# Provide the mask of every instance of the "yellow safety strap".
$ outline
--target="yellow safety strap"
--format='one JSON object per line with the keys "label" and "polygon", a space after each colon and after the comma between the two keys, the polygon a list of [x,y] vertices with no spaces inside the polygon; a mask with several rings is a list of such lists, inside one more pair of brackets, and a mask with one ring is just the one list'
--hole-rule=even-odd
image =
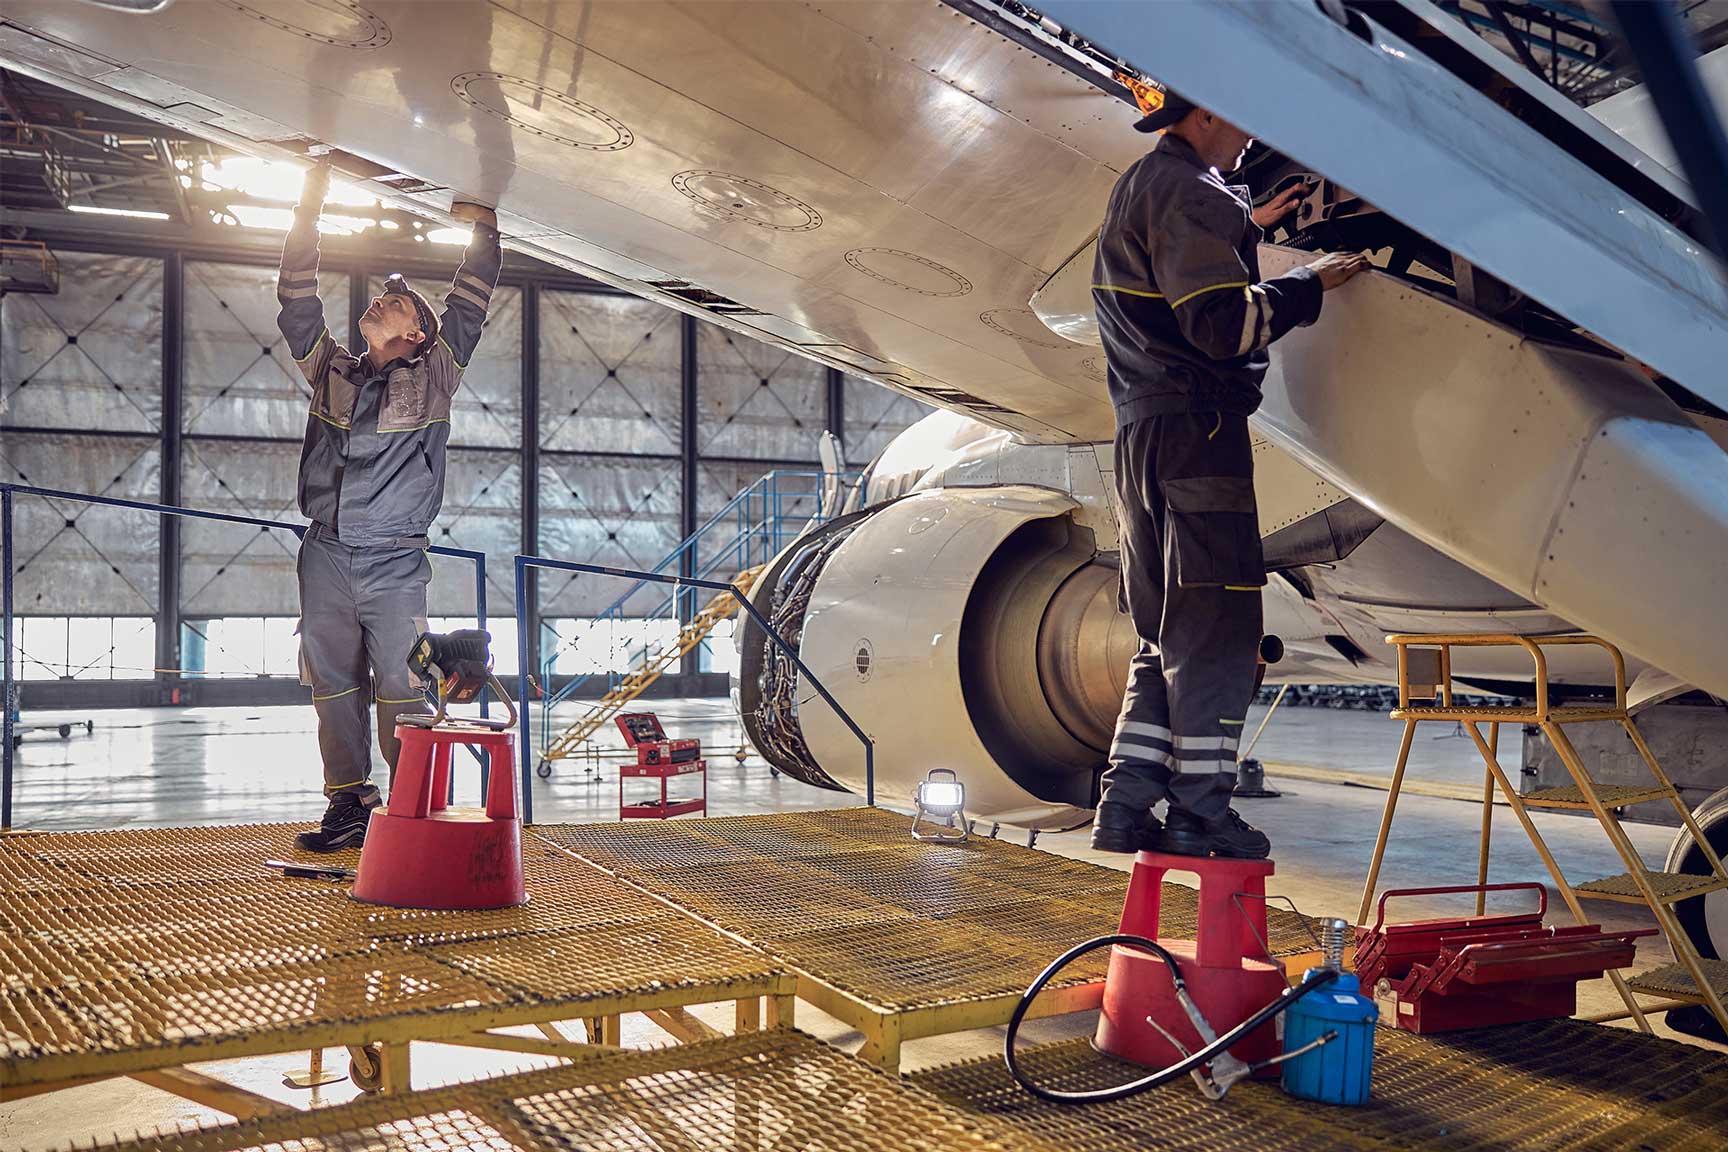
{"label": "yellow safety strap", "polygon": [[1114,292],[1138,297],[1156,299],[1163,299],[1164,295],[1158,292],[1101,284],[1093,284],[1092,289]]}

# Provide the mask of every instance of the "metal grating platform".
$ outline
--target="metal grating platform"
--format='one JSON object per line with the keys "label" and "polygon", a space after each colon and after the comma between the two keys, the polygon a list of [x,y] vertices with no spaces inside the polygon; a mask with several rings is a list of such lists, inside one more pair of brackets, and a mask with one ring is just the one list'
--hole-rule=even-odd
{"label": "metal grating platform", "polygon": [[635,1051],[582,1059],[574,1065],[398,1096],[107,1145],[121,1152],[236,1152],[242,1149],[321,1150],[325,1152],[368,1152],[392,1147],[404,1152],[586,1150],[593,1152],[690,1152],[699,1148],[786,1152],[798,1149],[844,1149],[850,1152],[933,1152],[944,1149],[997,1152],[1008,1145],[1031,1152],[1056,1151],[963,1111],[799,1033],[781,1030],[658,1050]]}
{"label": "metal grating platform", "polygon": [[[910,1080],[981,1119],[1005,1123],[1029,1142],[1038,1139],[1076,1152],[1137,1152],[1144,1148],[1188,1152],[1251,1148],[1264,1152],[1309,1152],[1314,1149],[1505,1149],[1520,1152],[1639,1149],[1648,1152],[1715,1152],[1728,1145],[1728,1057],[1674,1042],[1578,1021],[1553,1021],[1424,1037],[1383,1029],[1378,1030],[1372,1096],[1362,1108],[1328,1107],[1287,1098],[1274,1083],[1250,1082],[1236,1086],[1222,1103],[1207,1103],[1187,1079],[1126,1101],[1082,1106],[1044,1104],[1015,1086],[994,1056],[913,1075]],[[1084,1039],[1027,1051],[1024,1063],[1037,1081],[1072,1090],[1124,1082],[1142,1072],[1096,1053]]]}
{"label": "metal grating platform", "polygon": [[[1593,790],[1605,807],[1614,808],[1637,803],[1668,798],[1668,790],[1655,786],[1635,786],[1596,784]],[[1523,800],[1528,806],[1588,809],[1591,805],[1577,785],[1568,785],[1535,791],[1524,795]]]}
{"label": "metal grating platform", "polygon": [[[880,809],[853,809],[680,821],[651,829],[630,824],[539,826],[530,830],[769,952],[799,973],[799,996],[865,1030],[868,1057],[893,1066],[899,1039],[1004,1023],[1018,996],[1049,961],[1074,942],[1116,930],[1128,881],[1128,874],[985,837],[954,845],[914,842],[908,834],[911,818]],[[1269,908],[1270,945],[1275,955],[1304,955],[1317,947],[1301,918],[1276,906]],[[1192,935],[1197,911],[1196,891],[1166,883],[1163,899],[1164,930],[1172,936]],[[1106,955],[1070,968],[1052,989],[1082,989],[1103,979]],[[1050,1009],[1088,1007],[1086,1000],[1051,997]]]}
{"label": "metal grating platform", "polygon": [[[0,839],[0,1086],[46,1083],[82,1076],[116,1074],[310,1046],[453,1038],[496,1026],[791,993],[796,981],[778,963],[664,903],[532,838],[524,847],[529,902],[519,908],[482,912],[399,910],[354,902],[343,885],[283,877],[262,868],[264,858],[294,858],[293,837],[300,825],[84,833],[23,833]],[[357,852],[333,858],[352,866]]]}
{"label": "metal grating platform", "polygon": [[[1647,873],[1650,885],[1657,898],[1669,902],[1676,901],[1728,886],[1728,882],[1709,875],[1680,874],[1651,871]],[[1582,897],[1646,904],[1644,893],[1630,872],[1615,875],[1575,885],[1575,891]]]}
{"label": "metal grating platform", "polygon": [[[1628,984],[1636,992],[1658,996],[1703,1000],[1694,978],[1683,964],[1673,963],[1645,971],[1628,978]],[[1721,997],[1728,998],[1728,961],[1701,958],[1699,962],[1705,978]]]}

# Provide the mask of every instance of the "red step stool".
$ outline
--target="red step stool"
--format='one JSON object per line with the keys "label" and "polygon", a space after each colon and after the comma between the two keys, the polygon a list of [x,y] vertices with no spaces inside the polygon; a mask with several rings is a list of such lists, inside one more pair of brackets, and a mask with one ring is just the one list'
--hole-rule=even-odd
{"label": "red step stool", "polygon": [[[364,902],[409,908],[478,910],[515,906],[526,902],[520,828],[515,789],[513,734],[467,721],[446,719],[432,727],[402,723],[396,728],[401,747],[387,808],[372,813],[351,896]],[[448,807],[452,750],[462,744],[490,750],[490,768],[485,809]]]}
{"label": "red step stool", "polygon": [[[1274,862],[1185,856],[1140,852],[1135,863],[1120,925],[1121,933],[1151,937],[1178,958],[1190,997],[1220,1037],[1281,995],[1287,987],[1282,964],[1270,956],[1261,942],[1267,938],[1264,880],[1274,872]],[[1153,1018],[1192,1052],[1206,1045],[1177,1001],[1167,966],[1152,954],[1122,944],[1112,948],[1095,1044],[1105,1052],[1148,1067],[1168,1067],[1183,1056],[1148,1020]],[[1160,905],[1164,874],[1172,871],[1194,874],[1200,879],[1196,940],[1169,939],[1161,934]],[[1271,1020],[1231,1048],[1232,1055],[1251,1064],[1279,1055],[1279,1036]],[[1276,1065],[1258,1075],[1277,1077]]]}
{"label": "red step stool", "polygon": [[[1381,1003],[1382,1021],[1405,1031],[1428,1033],[1572,1016],[1576,1009],[1577,981],[1600,978],[1606,970],[1627,967],[1635,958],[1637,938],[1657,934],[1657,928],[1604,933],[1599,925],[1549,926],[1543,923],[1547,909],[1547,888],[1538,882],[1393,890],[1382,894],[1374,927],[1357,929],[1356,970],[1361,986]],[[1385,924],[1385,906],[1394,897],[1503,891],[1532,890],[1540,895],[1537,911]]]}

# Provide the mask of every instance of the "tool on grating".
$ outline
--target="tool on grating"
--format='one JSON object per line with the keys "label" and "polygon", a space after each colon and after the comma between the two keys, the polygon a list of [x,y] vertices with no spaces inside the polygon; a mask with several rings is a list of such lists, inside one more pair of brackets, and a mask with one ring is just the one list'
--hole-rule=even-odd
{"label": "tool on grating", "polygon": [[[444,635],[422,634],[408,657],[408,665],[418,678],[435,683],[439,705],[435,714],[402,716],[396,728],[401,745],[387,808],[372,813],[351,897],[364,902],[424,909],[482,909],[515,906],[527,901],[522,864],[521,827],[515,793],[514,742],[509,731],[515,724],[516,709],[492,672],[488,633],[481,630],[463,630]],[[448,805],[452,753],[458,744],[487,749],[491,755],[483,808],[459,808]],[[473,701],[489,683],[510,713],[504,721],[448,717],[447,705]]]}
{"label": "tool on grating", "polygon": [[[1656,934],[1657,929],[1604,932],[1599,925],[1553,926],[1543,924],[1547,909],[1547,888],[1538,882],[1403,889],[1382,893],[1374,926],[1357,929],[1356,970],[1362,985],[1372,989],[1384,1023],[1410,1032],[1428,1033],[1572,1016],[1576,1009],[1576,984],[1633,963],[1638,938]],[[1392,898],[1531,889],[1539,895],[1535,912],[1433,919],[1386,924],[1386,905]]]}

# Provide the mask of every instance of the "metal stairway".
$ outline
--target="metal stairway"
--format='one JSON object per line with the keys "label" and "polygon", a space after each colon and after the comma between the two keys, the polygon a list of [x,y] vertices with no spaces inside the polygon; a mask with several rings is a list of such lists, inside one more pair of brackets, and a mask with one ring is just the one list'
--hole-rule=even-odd
{"label": "metal stairway", "polygon": [[[650,570],[658,574],[685,571],[697,578],[716,579],[718,574],[732,573],[729,582],[746,594],[769,561],[803,532],[832,518],[844,505],[847,492],[861,474],[835,471],[811,472],[778,470],[767,473],[741,492]],[[679,620],[677,632],[664,643],[643,645],[627,668],[574,677],[543,699],[541,732],[554,732],[553,708],[606,680],[605,692],[544,745],[535,771],[541,779],[550,778],[553,762],[595,756],[595,743],[610,721],[685,657],[697,650],[719,624],[738,613],[738,602],[732,593],[722,593],[698,608],[694,606],[689,589],[678,589],[641,614],[630,609],[630,600],[650,585],[638,581],[587,625],[590,630],[603,624]],[[571,641],[541,661],[541,683],[550,686],[558,652],[575,645]]]}
{"label": "metal stairway", "polygon": [[[1399,707],[1390,715],[1405,722],[1405,732],[1372,859],[1359,919],[1367,920],[1416,724],[1435,719],[1462,725],[1476,744],[1486,766],[1478,881],[1486,884],[1494,786],[1498,787],[1552,876],[1553,882],[1579,924],[1589,923],[1579,898],[1640,904],[1650,908],[1677,961],[1627,978],[1612,970],[1608,975],[1640,1030],[1651,1031],[1645,1013],[1691,1004],[1703,1005],[1728,1031],[1728,961],[1702,958],[1675,913],[1677,903],[1728,887],[1728,871],[1652,753],[1627,709],[1625,662],[1618,648],[1595,636],[1403,635],[1387,637],[1398,649]],[[1451,651],[1454,647],[1521,646],[1534,659],[1535,702],[1496,706],[1454,705],[1451,688]],[[1627,872],[1571,886],[1529,815],[1528,808],[1590,810],[1627,867]],[[1647,868],[1616,814],[1626,804],[1669,801],[1694,837],[1711,869],[1709,874],[1676,874]],[[1612,705],[1555,706],[1550,703],[1544,647],[1561,645],[1596,645],[1606,653],[1613,665],[1615,696]],[[1605,785],[1594,781],[1564,729],[1566,724],[1609,721],[1623,726],[1653,777],[1650,786]],[[1504,723],[1538,726],[1568,769],[1574,784],[1520,795],[1496,758],[1498,726]],[[1637,994],[1662,997],[1660,1003],[1640,1004]],[[1490,723],[1490,736],[1485,740],[1477,724]]]}

